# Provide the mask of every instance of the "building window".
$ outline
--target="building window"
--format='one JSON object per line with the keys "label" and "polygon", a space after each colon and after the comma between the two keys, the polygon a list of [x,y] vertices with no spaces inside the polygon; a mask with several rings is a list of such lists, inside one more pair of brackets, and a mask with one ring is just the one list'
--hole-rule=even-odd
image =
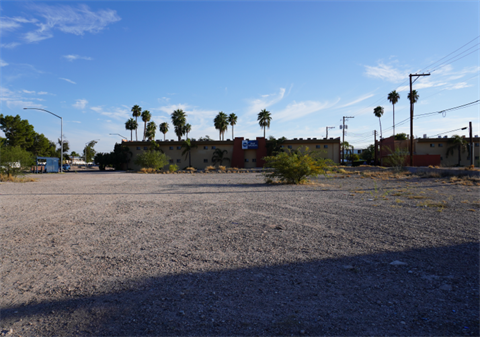
{"label": "building window", "polygon": [[249,161],[246,157],[244,161],[246,162],[250,162]]}
{"label": "building window", "polygon": [[252,162],[256,162],[256,159],[252,159]]}
{"label": "building window", "polygon": [[316,145],[317,150],[318,148],[322,148],[321,147],[320,145]]}
{"label": "building window", "polygon": [[177,146],[177,150],[181,150],[181,146]]}
{"label": "building window", "polygon": [[328,145],[324,145],[324,148],[328,148]]}
{"label": "building window", "polygon": [[170,145],[169,150],[173,150],[173,147],[171,146]]}
{"label": "building window", "polygon": [[208,159],[204,159],[203,161],[204,163],[208,163]]}
{"label": "building window", "polygon": [[287,146],[289,147],[287,148],[292,149],[292,146],[290,145]]}
{"label": "building window", "polygon": [[475,156],[475,160],[478,160],[479,158],[479,156]]}
{"label": "building window", "polygon": [[145,147],[142,149],[147,150],[148,150],[148,147]]}
{"label": "building window", "polygon": [[479,147],[479,145],[480,143],[475,143],[475,147]]}
{"label": "building window", "polygon": [[206,150],[208,149],[208,146],[206,146],[202,147]]}
{"label": "building window", "polygon": [[169,163],[173,164],[173,159],[171,159],[170,158]]}
{"label": "building window", "polygon": [[443,157],[441,156],[440,160],[441,158],[441,161],[443,161]]}
{"label": "building window", "polygon": [[434,147],[436,145],[434,144],[430,144],[430,147]]}
{"label": "building window", "polygon": [[181,159],[177,159],[176,162],[179,163],[181,162]]}
{"label": "building window", "polygon": [[135,148],[138,150],[140,150],[140,147]]}
{"label": "building window", "polygon": [[211,149],[216,149],[216,146],[212,146]]}
{"label": "building window", "polygon": [[443,147],[443,144],[439,143],[441,144],[438,144],[438,147]]}

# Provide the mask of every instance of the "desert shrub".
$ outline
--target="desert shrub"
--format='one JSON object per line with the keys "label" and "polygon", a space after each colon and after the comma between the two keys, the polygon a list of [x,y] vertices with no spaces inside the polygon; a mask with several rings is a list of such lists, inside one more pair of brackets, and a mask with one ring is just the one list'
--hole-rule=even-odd
{"label": "desert shrub", "polygon": [[140,172],[145,173],[156,173],[156,169],[152,168],[142,168],[140,171]]}
{"label": "desert shrub", "polygon": [[29,167],[35,164],[31,153],[23,149],[18,146],[15,147],[11,146],[2,146],[0,149],[0,173],[7,176],[16,176],[24,171]]}
{"label": "desert shrub", "polygon": [[36,179],[29,177],[22,177],[4,174],[0,173],[0,182],[18,182],[22,183],[27,182],[35,182],[36,180]]}
{"label": "desert shrub", "polygon": [[206,167],[205,170],[205,171],[209,172],[207,171],[215,170],[215,167],[210,165]]}
{"label": "desert shrub", "polygon": [[406,159],[409,154],[408,150],[406,149],[400,149],[398,148],[393,151],[391,149],[387,148],[388,149],[390,153],[386,159],[385,158],[385,163],[393,167],[396,173],[400,172],[404,170],[406,165]]}
{"label": "desert shrub", "polygon": [[280,152],[275,156],[268,156],[264,158],[266,167],[274,169],[262,173],[264,176],[267,183],[273,182],[277,180],[281,182],[296,184],[307,182],[308,177],[314,177],[320,174],[325,174],[329,166],[333,165],[332,160],[321,158],[319,151],[309,151],[308,147],[303,148],[299,148],[294,151],[289,150],[284,152]]}
{"label": "desert shrub", "polygon": [[144,168],[151,168],[156,170],[161,169],[168,164],[169,157],[162,153],[158,151],[152,150],[154,151],[145,151],[138,155],[134,162],[136,164]]}
{"label": "desert shrub", "polygon": [[197,170],[193,167],[187,167],[185,170],[189,172],[193,172],[192,173],[196,171]]}
{"label": "desert shrub", "polygon": [[170,164],[172,165],[169,165],[169,172],[174,172],[178,171],[179,167],[178,169],[178,165],[174,164]]}
{"label": "desert shrub", "polygon": [[221,166],[221,165],[217,168],[221,171],[226,171],[226,167],[225,166]]}

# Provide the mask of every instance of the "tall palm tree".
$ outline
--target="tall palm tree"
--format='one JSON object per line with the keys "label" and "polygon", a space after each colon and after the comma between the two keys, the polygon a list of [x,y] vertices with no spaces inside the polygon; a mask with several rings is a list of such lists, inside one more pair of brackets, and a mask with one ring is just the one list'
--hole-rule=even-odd
{"label": "tall palm tree", "polygon": [[181,138],[185,133],[185,128],[187,114],[181,109],[178,109],[172,112],[171,116],[172,124],[174,125],[174,129],[179,141],[181,140]]}
{"label": "tall palm tree", "polygon": [[160,132],[164,134],[164,142],[165,140],[165,136],[169,129],[169,126],[167,122],[164,122],[160,124],[159,128]]}
{"label": "tall palm tree", "polygon": [[237,116],[233,113],[231,113],[228,117],[228,122],[232,127],[232,141],[234,138],[234,125],[238,124],[237,123]]}
{"label": "tall palm tree", "polygon": [[132,118],[130,118],[125,124],[125,126],[126,130],[130,130],[131,132],[131,140],[132,142],[133,134],[133,130],[136,130],[138,126],[138,125],[137,121]]}
{"label": "tall palm tree", "polygon": [[218,113],[214,120],[214,124],[215,128],[219,130],[219,136],[220,140],[224,139],[224,134],[228,127],[229,122],[228,121],[228,116],[222,111]]}
{"label": "tall palm tree", "polygon": [[[419,98],[419,95],[416,90],[414,90],[412,91],[413,101],[409,92],[407,97],[412,104],[418,103],[417,102]],[[412,106],[412,110],[413,112],[413,108]]]}
{"label": "tall palm tree", "polygon": [[[138,128],[138,117],[140,117],[142,112],[142,110],[140,106],[136,105],[134,105],[131,110],[132,112],[133,117],[137,118],[136,119],[137,125]],[[135,128],[136,134],[136,141],[138,141],[137,130],[137,128]]]}
{"label": "tall palm tree", "polygon": [[387,99],[392,103],[393,107],[393,134],[395,137],[395,108],[394,110],[395,105],[398,101],[400,99],[400,95],[394,90],[388,94]]}
{"label": "tall palm tree", "polygon": [[155,122],[153,121],[152,121],[148,123],[146,129],[146,139],[150,141],[154,140],[155,138],[156,130],[157,126]]}
{"label": "tall palm tree", "polygon": [[148,122],[149,122],[151,118],[151,114],[148,110],[144,110],[141,115],[142,119],[143,123],[144,121],[144,126],[143,141],[147,140],[146,139],[147,123]]}
{"label": "tall palm tree", "polygon": [[226,150],[222,150],[218,148],[213,152],[212,158],[212,162],[213,162],[215,166],[218,162],[221,166],[224,160],[229,161],[230,161],[230,158],[223,157],[229,152]]}
{"label": "tall palm tree", "polygon": [[[464,153],[469,147],[468,140],[458,135],[453,135],[451,139],[447,142],[451,144],[446,153],[446,158],[451,153],[453,154],[455,149],[458,149],[458,161],[457,166],[460,166],[461,162],[461,153]],[[470,154],[470,151],[468,151],[468,154]]]}
{"label": "tall palm tree", "polygon": [[191,133],[191,125],[187,123],[184,128],[184,132],[186,133],[186,137],[188,140],[188,135],[190,131]]}
{"label": "tall palm tree", "polygon": [[189,167],[191,167],[191,150],[198,147],[197,146],[196,143],[191,141],[188,137],[184,142],[183,142],[181,147],[185,149],[184,150],[181,155],[185,155],[185,159],[186,159],[188,155],[189,163]]}
{"label": "tall palm tree", "polygon": [[383,116],[384,112],[384,108],[381,106],[376,106],[378,107],[374,108],[374,115],[379,118],[380,127],[380,137],[383,138],[382,131],[381,120],[380,118]]}
{"label": "tall palm tree", "polygon": [[271,120],[272,120],[271,113],[265,109],[263,109],[258,115],[257,121],[259,122],[260,127],[264,129],[264,137],[265,139],[266,128],[269,128]]}

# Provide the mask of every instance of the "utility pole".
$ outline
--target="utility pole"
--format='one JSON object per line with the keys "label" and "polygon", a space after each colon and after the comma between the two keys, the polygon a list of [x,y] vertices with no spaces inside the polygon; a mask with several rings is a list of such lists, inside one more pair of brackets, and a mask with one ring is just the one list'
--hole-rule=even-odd
{"label": "utility pole", "polygon": [[326,139],[328,139],[328,131],[329,129],[333,129],[336,127],[328,127],[327,125],[326,130]]}
{"label": "utility pole", "polygon": [[414,153],[413,150],[414,146],[413,135],[413,116],[414,112],[413,108],[414,104],[413,102],[412,77],[430,76],[430,73],[426,74],[409,74],[410,90],[410,166],[413,166],[414,161],[413,160]]}
{"label": "utility pole", "polygon": [[353,117],[343,116],[343,120],[342,135],[342,163],[346,162],[344,160],[345,149],[344,147],[345,139],[344,141],[345,135],[345,121],[349,119],[350,118],[355,118]]}
{"label": "utility pole", "polygon": [[472,123],[470,120],[469,125],[469,129],[470,147],[470,165],[474,166],[474,150],[473,146],[472,129]]}
{"label": "utility pole", "polygon": [[374,165],[377,165],[377,143],[376,136],[377,132],[378,131],[374,130]]}

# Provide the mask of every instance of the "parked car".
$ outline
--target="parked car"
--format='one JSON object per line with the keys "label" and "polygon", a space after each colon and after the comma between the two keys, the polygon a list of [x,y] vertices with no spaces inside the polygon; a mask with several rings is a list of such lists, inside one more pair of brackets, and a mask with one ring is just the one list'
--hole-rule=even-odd
{"label": "parked car", "polygon": [[69,171],[71,168],[69,164],[64,164],[62,165],[63,171]]}

